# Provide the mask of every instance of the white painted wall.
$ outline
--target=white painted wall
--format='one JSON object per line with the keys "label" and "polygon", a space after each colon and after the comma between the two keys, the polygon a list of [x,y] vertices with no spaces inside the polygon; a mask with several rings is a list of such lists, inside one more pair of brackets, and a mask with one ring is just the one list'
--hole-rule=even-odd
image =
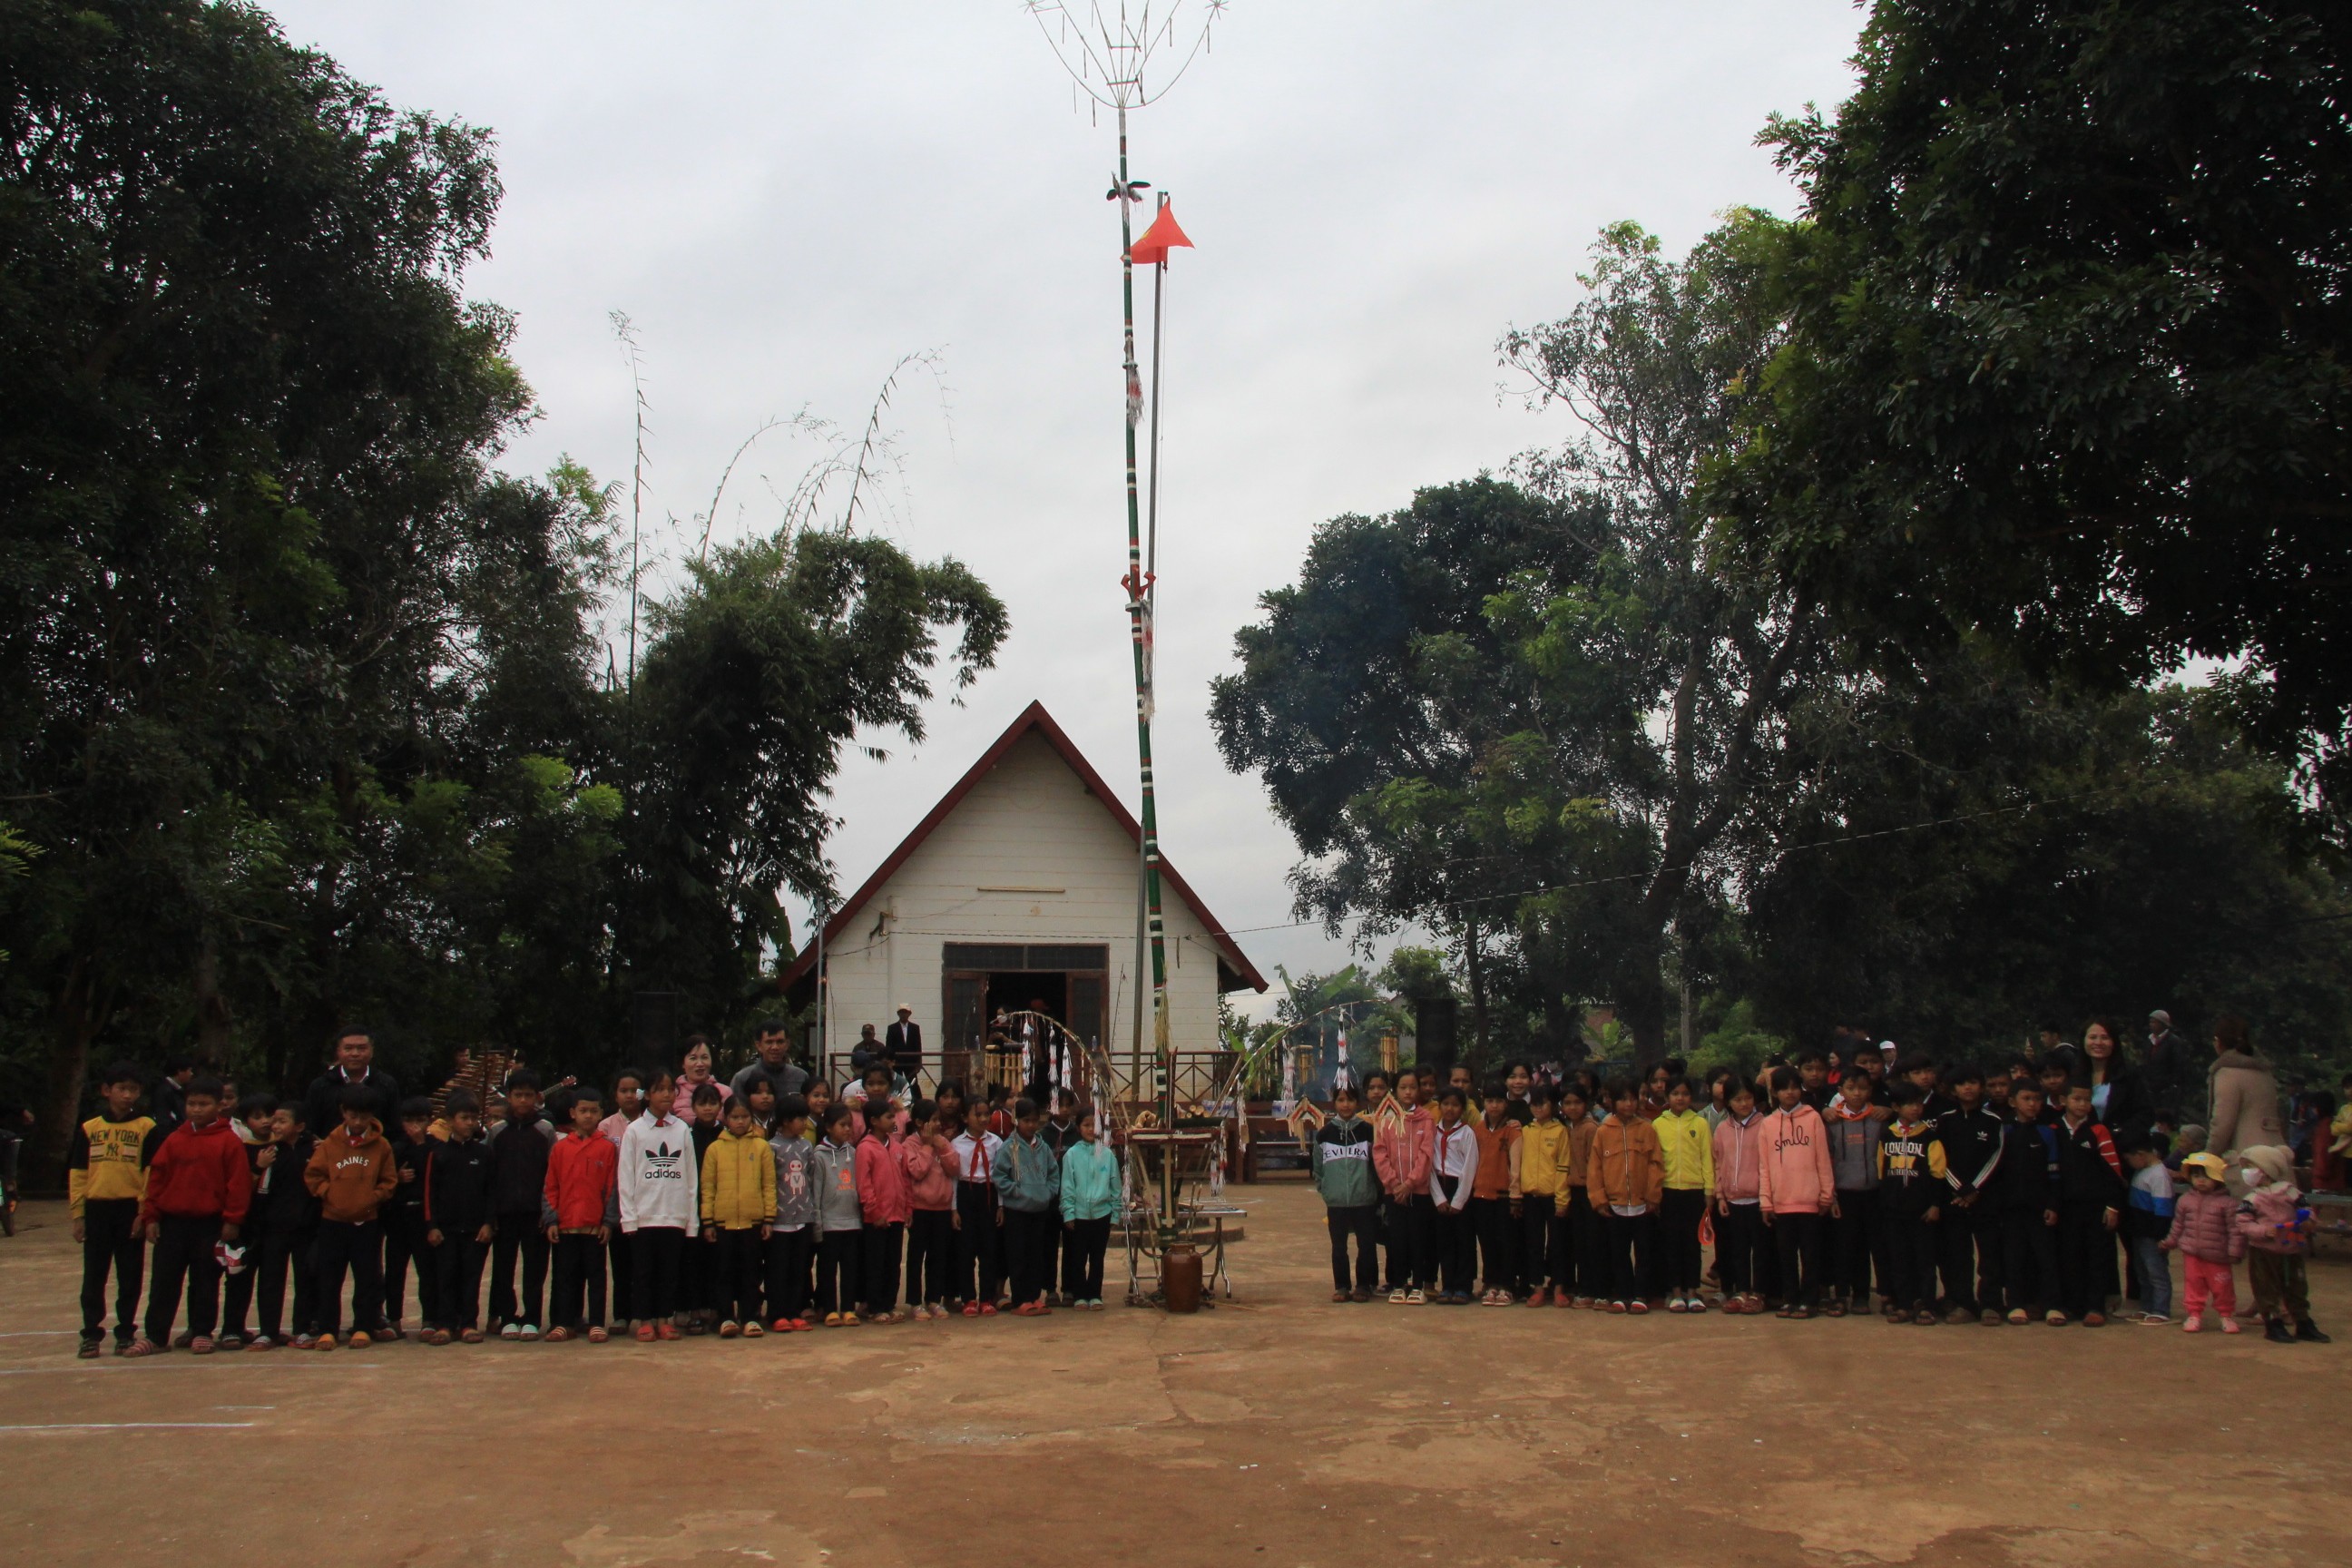
{"label": "white painted wall", "polygon": [[[942,1047],[942,946],[949,942],[1082,942],[1108,943],[1112,1057],[1123,1061],[1132,1026],[1138,854],[1132,839],[1044,738],[1033,732],[1018,742],[911,856],[826,950],[831,985],[827,1048],[845,1051],[869,1021],[882,1034],[902,1002],[912,1009],[933,1063]],[[1217,953],[1191,907],[1171,890],[1163,897],[1170,981],[1171,1037],[1179,1049],[1209,1049],[1215,1044]]]}

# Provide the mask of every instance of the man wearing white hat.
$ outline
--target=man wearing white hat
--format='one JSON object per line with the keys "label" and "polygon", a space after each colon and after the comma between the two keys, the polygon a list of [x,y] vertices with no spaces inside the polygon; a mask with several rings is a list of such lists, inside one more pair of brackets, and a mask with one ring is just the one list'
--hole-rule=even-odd
{"label": "man wearing white hat", "polygon": [[901,1077],[912,1080],[920,1069],[922,1059],[922,1046],[920,1026],[912,1021],[913,1009],[903,1003],[896,1010],[898,1019],[887,1027],[885,1038],[885,1053]]}

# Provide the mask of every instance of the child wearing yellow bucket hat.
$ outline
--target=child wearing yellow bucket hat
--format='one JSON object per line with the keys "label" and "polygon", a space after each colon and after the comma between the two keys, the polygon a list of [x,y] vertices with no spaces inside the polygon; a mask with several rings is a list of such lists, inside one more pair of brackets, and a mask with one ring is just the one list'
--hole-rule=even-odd
{"label": "child wearing yellow bucket hat", "polygon": [[2182,1163],[2182,1173],[2189,1179],[2189,1191],[2178,1194],[2170,1229],[2159,1247],[2166,1251],[2179,1251],[2185,1261],[2185,1331],[2195,1333],[2202,1331],[2201,1316],[2209,1302],[2224,1334],[2239,1334],[2233,1272],[2234,1261],[2245,1254],[2247,1242],[2234,1226],[2237,1204],[2225,1188],[2226,1164],[2216,1153],[2201,1152],[2189,1155]]}

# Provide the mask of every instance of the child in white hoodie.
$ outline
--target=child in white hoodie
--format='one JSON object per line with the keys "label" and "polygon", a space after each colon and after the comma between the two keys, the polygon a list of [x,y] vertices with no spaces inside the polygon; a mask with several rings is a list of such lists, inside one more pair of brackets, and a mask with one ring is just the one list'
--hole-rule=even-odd
{"label": "child in white hoodie", "polygon": [[622,1133],[617,1183],[622,1230],[630,1237],[634,1279],[631,1299],[638,1317],[634,1332],[639,1342],[678,1339],[677,1314],[685,1242],[698,1234],[699,1185],[695,1147],[689,1126],[674,1113],[668,1074],[656,1072],[640,1116]]}

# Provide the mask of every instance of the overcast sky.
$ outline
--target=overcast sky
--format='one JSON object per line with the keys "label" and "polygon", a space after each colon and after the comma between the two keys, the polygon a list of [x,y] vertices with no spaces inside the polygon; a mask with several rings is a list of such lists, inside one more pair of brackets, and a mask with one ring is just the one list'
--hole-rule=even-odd
{"label": "overcast sky", "polygon": [[[677,518],[686,549],[731,452],[767,418],[803,411],[856,426],[901,356],[936,349],[941,374],[903,385],[891,415],[906,468],[872,522],[919,556],[961,558],[1009,604],[1011,639],[961,709],[934,701],[925,744],[845,761],[833,850],[844,891],[855,887],[1026,702],[1041,698],[1132,805],[1135,760],[1126,618],[1116,211],[1104,200],[1116,153],[1110,123],[1091,121],[1018,0],[858,0],[857,4],[283,0],[272,7],[292,39],[321,47],[394,101],[493,128],[507,195],[491,256],[468,289],[519,313],[517,355],[544,413],[508,465],[536,472],[567,452],[606,479],[628,477],[632,438],[629,377],[607,315],[635,319],[651,411],[648,519]],[[1206,56],[1164,100],[1134,116],[1132,174],[1169,191],[1197,247],[1171,266],[1161,480],[1158,773],[1166,852],[1233,930],[1289,921],[1292,847],[1255,780],[1224,772],[1205,716],[1207,691],[1262,590],[1293,580],[1313,528],[1334,514],[1388,510],[1563,433],[1507,393],[1492,346],[1502,329],[1565,313],[1582,252],[1601,224],[1633,217],[1680,251],[1735,204],[1790,211],[1793,195],[1752,139],[1769,113],[1843,97],[1860,16],[1848,0],[1234,0]],[[755,445],[730,481],[718,531],[768,531],[816,447],[779,431]],[[1334,967],[1343,950],[1313,929],[1260,931],[1239,938],[1264,970]]]}

